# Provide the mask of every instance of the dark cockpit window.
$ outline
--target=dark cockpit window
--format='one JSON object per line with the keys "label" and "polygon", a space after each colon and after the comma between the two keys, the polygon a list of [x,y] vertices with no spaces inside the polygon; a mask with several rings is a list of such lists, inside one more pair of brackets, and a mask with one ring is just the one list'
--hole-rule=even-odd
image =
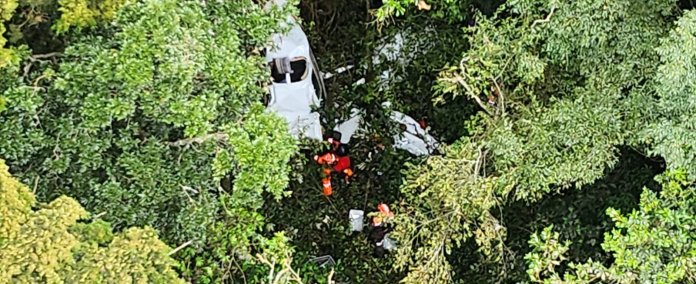
{"label": "dark cockpit window", "polygon": [[282,59],[278,60],[271,61],[270,65],[272,78],[274,83],[286,83],[286,73],[292,71],[290,75],[291,82],[297,82],[303,80],[307,77],[308,73],[307,66],[307,60],[303,57],[297,57],[292,60],[289,63],[290,70],[282,70],[285,68],[278,68],[278,64],[282,64]]}

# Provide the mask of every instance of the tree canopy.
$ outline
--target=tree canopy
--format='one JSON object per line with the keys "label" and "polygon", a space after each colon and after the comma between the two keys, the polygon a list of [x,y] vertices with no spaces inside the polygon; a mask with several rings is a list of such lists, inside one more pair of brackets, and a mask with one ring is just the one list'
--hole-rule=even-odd
{"label": "tree canopy", "polygon": [[[511,0],[506,1],[398,0],[365,0],[290,1],[281,7],[269,1],[121,0],[0,0],[0,154],[22,186],[0,162],[0,235],[0,278],[28,282],[345,283],[687,283],[696,282],[695,259],[696,105],[696,12],[691,1]],[[351,108],[362,108],[365,127],[350,139],[350,156],[356,173],[350,183],[335,182],[332,197],[321,196],[321,169],[309,157],[327,147],[319,142],[292,138],[287,121],[263,107],[271,74],[264,57],[274,34],[287,32],[287,17],[297,19],[308,37],[320,71],[324,73],[351,65],[350,70],[322,81],[327,95],[319,106],[324,133],[350,116]],[[349,210],[375,211],[378,203],[388,203],[395,214],[390,235],[398,247],[383,258],[372,257],[373,244],[364,233],[350,233]],[[391,147],[400,128],[388,118],[395,109],[422,121],[442,145],[437,153],[421,158]],[[320,264],[328,255],[336,263]]]}
{"label": "tree canopy", "polygon": [[99,219],[91,220],[92,216],[74,199],[64,196],[58,198],[47,204],[37,204],[34,194],[25,186],[10,175],[4,161],[0,159],[0,190],[2,217],[0,221],[2,232],[0,236],[0,278],[13,283],[35,283],[39,282],[52,283],[78,282],[143,283],[183,283],[173,268],[176,263],[169,255],[171,249],[157,238],[157,232],[152,227],[138,228],[130,228],[116,234],[112,232],[110,224]]}

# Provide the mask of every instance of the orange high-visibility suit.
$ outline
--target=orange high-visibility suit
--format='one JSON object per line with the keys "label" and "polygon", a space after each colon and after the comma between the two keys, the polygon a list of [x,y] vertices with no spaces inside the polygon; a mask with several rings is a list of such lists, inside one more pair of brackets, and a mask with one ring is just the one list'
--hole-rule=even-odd
{"label": "orange high-visibility suit", "polygon": [[329,167],[337,162],[337,156],[330,152],[320,156],[318,155],[314,155],[314,160],[319,164],[325,166],[323,170],[324,177],[322,179],[323,194],[326,196],[332,195],[332,191],[331,176],[330,176],[332,169]]}
{"label": "orange high-visibility suit", "polygon": [[331,176],[332,170],[341,174],[345,179],[346,183],[348,183],[353,174],[350,157],[348,155],[348,147],[346,144],[342,144],[339,139],[335,139],[334,137],[329,137],[325,140],[330,144],[330,150],[329,150],[323,154],[314,156],[314,160],[319,164],[324,166],[322,184],[324,195],[329,196],[332,194]]}

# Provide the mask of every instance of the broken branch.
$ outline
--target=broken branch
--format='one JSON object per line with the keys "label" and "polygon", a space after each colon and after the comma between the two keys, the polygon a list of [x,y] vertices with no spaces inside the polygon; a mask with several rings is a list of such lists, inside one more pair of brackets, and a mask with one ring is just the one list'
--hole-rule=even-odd
{"label": "broken branch", "polygon": [[[469,94],[470,97],[474,99],[477,103],[489,116],[493,116],[493,114],[473,90],[460,76],[456,75],[455,76],[454,81],[458,83],[464,87]],[[444,79],[447,80],[452,80],[450,79]]]}

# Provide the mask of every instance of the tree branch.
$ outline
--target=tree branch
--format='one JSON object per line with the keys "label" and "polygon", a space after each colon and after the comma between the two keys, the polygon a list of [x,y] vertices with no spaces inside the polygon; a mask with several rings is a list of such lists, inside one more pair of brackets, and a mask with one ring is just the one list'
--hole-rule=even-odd
{"label": "tree branch", "polygon": [[489,116],[493,116],[493,114],[478,96],[478,95],[474,93],[470,86],[464,81],[462,77],[455,75],[454,81],[458,83],[464,87],[467,91],[469,93],[470,97],[474,99],[477,103]]}
{"label": "tree branch", "polygon": [[553,7],[552,7],[549,13],[545,19],[541,19],[537,20],[534,21],[531,26],[532,28],[537,24],[545,23],[550,21],[550,19],[553,14],[555,10],[555,6]]}
{"label": "tree branch", "polygon": [[334,273],[334,269],[332,268],[328,275],[327,279],[327,284],[333,284],[335,283],[332,278],[333,278]]}
{"label": "tree branch", "polygon": [[[476,94],[469,84],[465,82],[463,78],[457,74],[454,80],[464,87],[469,94],[477,103],[489,116],[493,116],[493,114],[483,102],[482,102],[477,93]],[[459,67],[459,72],[466,75],[466,68],[464,65],[469,59],[467,55],[460,60]]]}
{"label": "tree branch", "polygon": [[105,214],[106,216],[106,212],[102,212],[98,214],[97,214],[94,216],[93,217],[94,220],[98,219],[104,216]]}
{"label": "tree branch", "polygon": [[54,57],[62,55],[62,53],[58,52],[50,52],[52,53],[40,54],[35,54],[31,56],[28,58],[30,62],[23,69],[23,73],[22,78],[26,78],[31,70],[32,66],[33,68],[33,63],[38,61],[41,62],[45,61],[40,59],[45,59]]}
{"label": "tree branch", "polygon": [[59,56],[63,54],[60,52],[50,52],[52,53],[40,54],[35,54],[30,57],[29,58],[30,61],[35,62],[33,61],[37,61],[40,59],[44,59]]}
{"label": "tree branch", "polygon": [[168,254],[170,256],[174,254],[180,250],[188,246],[193,243],[193,240],[190,240],[179,246],[173,250]]}
{"label": "tree branch", "polygon": [[505,112],[505,107],[504,94],[501,87],[500,86],[495,78],[492,78],[494,84],[498,92],[499,99],[500,103],[500,108],[501,114],[504,114]]}
{"label": "tree branch", "polygon": [[171,146],[179,147],[183,146],[187,146],[191,144],[196,143],[200,144],[205,142],[209,140],[213,140],[222,142],[226,141],[229,137],[224,133],[212,133],[214,134],[209,134],[197,137],[183,139],[173,142],[167,142],[164,144]]}

